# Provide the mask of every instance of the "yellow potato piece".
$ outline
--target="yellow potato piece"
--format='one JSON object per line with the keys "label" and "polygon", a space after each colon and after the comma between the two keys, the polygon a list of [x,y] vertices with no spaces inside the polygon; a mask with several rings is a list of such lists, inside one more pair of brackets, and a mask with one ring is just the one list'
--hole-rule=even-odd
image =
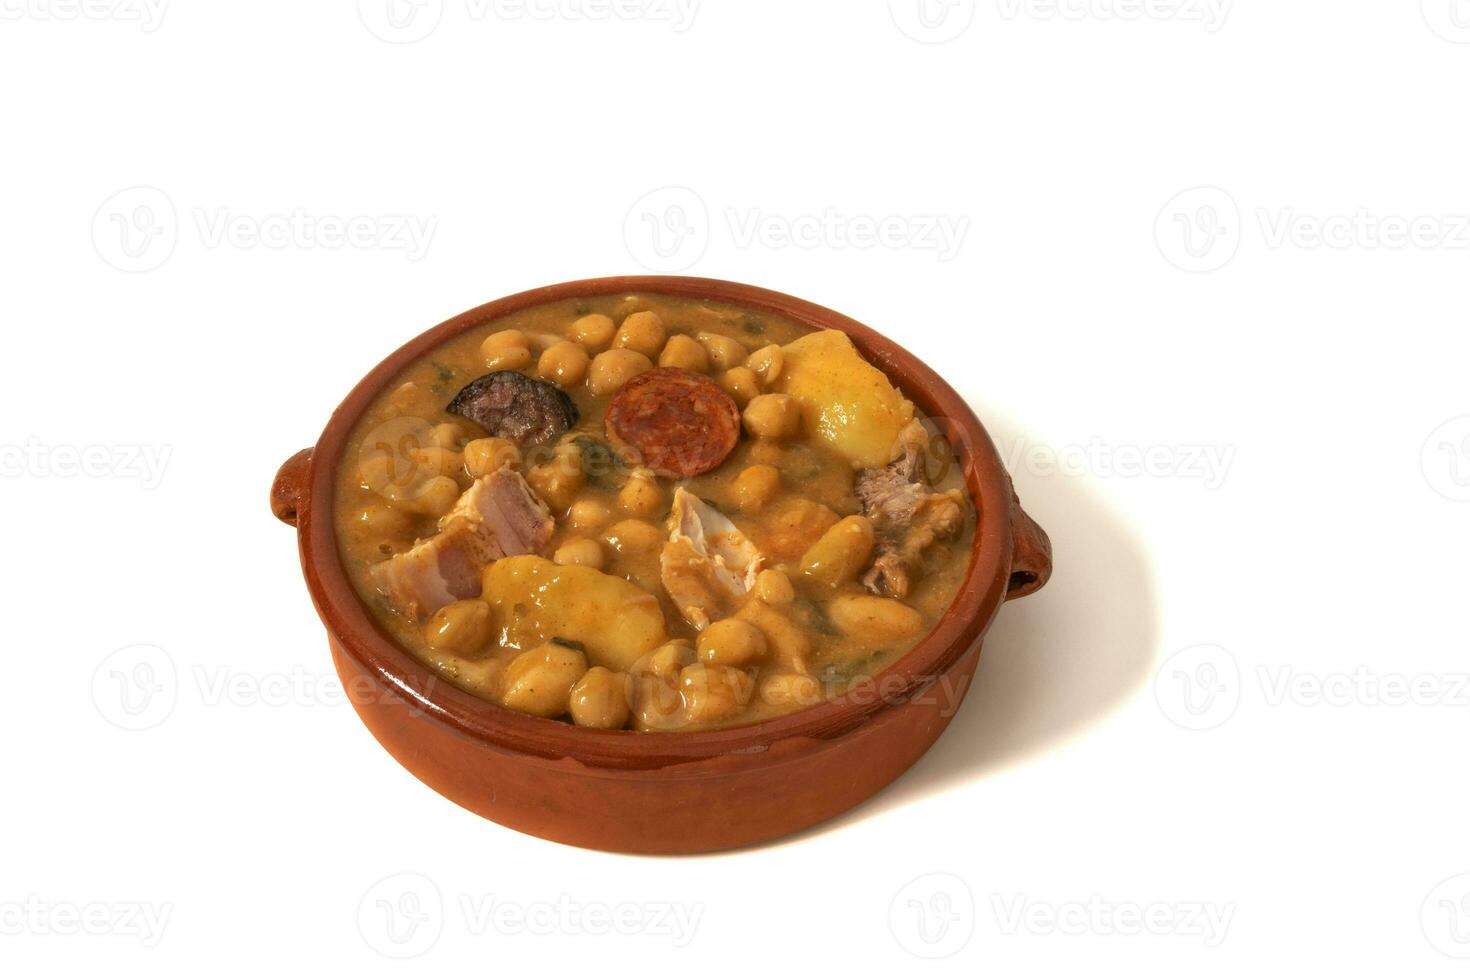
{"label": "yellow potato piece", "polygon": [[495,622],[502,624],[501,642],[526,649],[557,638],[582,644],[589,663],[616,671],[628,671],[639,658],[666,640],[665,622],[657,598],[629,582],[585,566],[561,566],[539,556],[527,555],[501,559],[488,566],[483,577],[483,600],[495,607]]}
{"label": "yellow potato piece", "polygon": [[804,429],[857,466],[879,466],[888,462],[899,433],[914,418],[913,407],[879,369],[866,362],[845,333],[833,329],[808,334],[785,346],[785,366],[778,388],[793,397],[800,406]]}

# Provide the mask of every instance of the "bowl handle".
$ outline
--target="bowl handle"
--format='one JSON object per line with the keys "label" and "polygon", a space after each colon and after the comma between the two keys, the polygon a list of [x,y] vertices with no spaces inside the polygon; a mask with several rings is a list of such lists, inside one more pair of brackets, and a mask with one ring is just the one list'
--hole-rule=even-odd
{"label": "bowl handle", "polygon": [[1013,547],[1012,565],[1006,597],[1008,601],[1030,595],[1043,587],[1050,577],[1052,570],[1052,550],[1048,535],[1021,507],[1018,497],[1013,490],[1012,523]]}
{"label": "bowl handle", "polygon": [[309,448],[298,452],[282,464],[273,482],[270,493],[271,512],[281,521],[294,527],[297,523],[297,514],[304,508],[307,483],[307,474],[313,450]]}

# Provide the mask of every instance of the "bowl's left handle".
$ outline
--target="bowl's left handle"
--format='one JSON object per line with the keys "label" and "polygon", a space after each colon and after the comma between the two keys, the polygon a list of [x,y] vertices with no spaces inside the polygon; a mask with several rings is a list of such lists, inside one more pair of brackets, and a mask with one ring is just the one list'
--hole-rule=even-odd
{"label": "bowl's left handle", "polygon": [[270,502],[272,513],[283,522],[294,527],[297,523],[297,516],[306,505],[307,475],[313,450],[309,448],[292,455],[279,469],[270,491]]}

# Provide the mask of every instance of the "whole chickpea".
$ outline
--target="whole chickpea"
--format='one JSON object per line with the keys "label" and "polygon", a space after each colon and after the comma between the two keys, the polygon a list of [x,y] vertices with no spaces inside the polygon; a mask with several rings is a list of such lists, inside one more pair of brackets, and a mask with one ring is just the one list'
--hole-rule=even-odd
{"label": "whole chickpea", "polygon": [[743,418],[747,431],[758,438],[773,441],[784,439],[794,435],[799,427],[800,417],[799,407],[791,395],[769,393],[753,397],[744,409]]}
{"label": "whole chickpea", "polygon": [[588,370],[590,359],[584,347],[580,344],[570,341],[561,341],[551,345],[540,356],[537,366],[537,373],[544,379],[555,383],[564,388],[575,387],[582,382]]}
{"label": "whole chickpea", "polygon": [[494,332],[487,336],[481,345],[481,353],[488,356],[492,350],[510,348],[530,348],[530,343],[525,333],[519,330],[510,329]]}
{"label": "whole chickpea", "polygon": [[586,657],[579,651],[553,643],[547,643],[519,654],[509,664],[503,677],[502,703],[509,708],[542,717],[553,717],[567,713],[571,689],[587,670]]}
{"label": "whole chickpea", "polygon": [[725,619],[712,624],[701,632],[697,641],[698,658],[704,663],[736,667],[748,667],[764,659],[768,653],[766,637],[760,630],[750,623],[739,619]]}
{"label": "whole chickpea", "polygon": [[771,344],[752,353],[746,361],[746,366],[752,369],[758,376],[762,384],[768,387],[780,378],[784,365],[784,351],[779,345]]}
{"label": "whole chickpea", "polygon": [[684,668],[679,674],[678,687],[683,697],[687,722],[694,726],[707,726],[728,720],[740,711],[753,693],[751,679],[744,672],[728,666],[697,663]]}
{"label": "whole chickpea", "polygon": [[761,392],[759,380],[755,372],[748,367],[740,366],[727,370],[720,378],[720,384],[724,389],[740,407],[744,407]]}
{"label": "whole chickpea", "polygon": [[822,699],[822,690],[818,680],[806,674],[782,672],[770,675],[762,680],[759,690],[759,698],[767,704],[780,705],[801,705],[814,704]]}
{"label": "whole chickpea", "polygon": [[630,349],[651,358],[658,354],[664,345],[666,334],[662,319],[656,314],[649,311],[640,311],[629,315],[623,320],[613,340],[613,347]]}
{"label": "whole chickpea", "polygon": [[723,372],[743,364],[747,356],[746,347],[733,338],[720,334],[706,332],[698,334],[697,339],[706,349],[710,366],[717,372]]}
{"label": "whole chickpea", "polygon": [[739,509],[746,513],[758,512],[772,500],[780,488],[780,473],[773,465],[759,463],[745,468],[736,478],[731,487],[732,495]]}
{"label": "whole chickpea", "polygon": [[691,337],[681,334],[676,334],[669,337],[659,357],[658,364],[663,367],[681,368],[701,373],[707,372],[709,365],[709,356],[704,346]]}
{"label": "whole chickpea", "polygon": [[532,359],[529,348],[523,347],[505,347],[492,350],[485,354],[485,366],[488,371],[499,371],[506,370],[521,371],[530,366]]}
{"label": "whole chickpea", "polygon": [[588,538],[569,538],[556,549],[553,559],[557,565],[574,565],[588,567],[600,570],[605,566],[606,558],[602,545],[598,541]]}
{"label": "whole chickpea", "polygon": [[438,518],[452,509],[461,494],[458,484],[452,477],[440,475],[428,480],[405,502],[409,509],[421,515]]}
{"label": "whole chickpea", "polygon": [[619,493],[618,498],[620,507],[627,512],[644,517],[656,516],[665,510],[665,499],[656,477],[651,470],[640,467],[634,471]]}
{"label": "whole chickpea", "polygon": [[569,698],[569,709],[573,722],[579,726],[609,730],[622,729],[627,722],[630,712],[627,696],[627,676],[599,666],[593,666],[572,687]]}
{"label": "whole chickpea", "polygon": [[620,554],[629,553],[644,553],[653,551],[661,547],[666,537],[658,528],[646,521],[635,519],[626,519],[615,524],[604,532],[603,539]]}
{"label": "whole chickpea", "polygon": [[611,517],[611,512],[607,506],[598,500],[587,498],[578,500],[571,505],[568,516],[569,524],[574,527],[587,530],[595,530],[605,526]]}
{"label": "whole chickpea", "polygon": [[653,368],[648,356],[630,349],[615,349],[599,353],[591,362],[587,382],[595,395],[610,395],[633,377]]}
{"label": "whole chickpea", "polygon": [[532,468],[526,477],[527,481],[545,503],[555,512],[566,511],[574,502],[576,495],[582,488],[585,482],[585,473],[578,467],[566,465],[560,458]]}
{"label": "whole chickpea", "polygon": [[853,515],[840,520],[826,531],[806,552],[801,559],[801,571],[804,578],[828,589],[834,589],[857,576],[868,563],[875,545],[875,532],[870,519],[860,515]]}
{"label": "whole chickpea", "polygon": [[472,653],[484,647],[489,642],[492,625],[492,610],[489,603],[476,599],[455,602],[441,608],[430,619],[425,627],[425,641],[432,650],[462,654]]}
{"label": "whole chickpea", "polygon": [[683,668],[695,662],[696,658],[695,651],[683,640],[677,640],[662,645],[649,656],[647,667],[648,672],[672,682]]}
{"label": "whole chickpea", "polygon": [[604,351],[611,342],[616,330],[613,319],[603,314],[589,314],[579,318],[572,324],[570,332],[571,339],[581,344],[586,348],[593,351]]}
{"label": "whole chickpea", "polygon": [[785,606],[793,602],[795,598],[794,588],[788,576],[779,569],[769,568],[763,570],[758,574],[754,588],[757,598],[773,606]]}
{"label": "whole chickpea", "polygon": [[518,446],[512,441],[497,437],[486,437],[468,442],[463,451],[465,467],[470,476],[477,478],[487,475],[507,465],[517,469],[520,465],[521,458]]}

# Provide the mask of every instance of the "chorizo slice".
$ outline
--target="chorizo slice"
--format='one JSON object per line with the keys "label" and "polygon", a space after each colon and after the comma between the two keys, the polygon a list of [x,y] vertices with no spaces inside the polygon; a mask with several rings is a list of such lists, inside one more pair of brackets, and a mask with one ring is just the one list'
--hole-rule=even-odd
{"label": "chorizo slice", "polygon": [[610,402],[606,415],[606,430],[610,441],[621,449],[634,451],[640,463],[662,476],[682,479],[717,468],[735,448],[740,436],[740,415],[734,400],[714,381],[705,375],[679,368],[656,368],[633,377],[619,389]]}
{"label": "chorizo slice", "polygon": [[512,440],[524,448],[555,439],[575,425],[579,418],[578,409],[567,394],[554,386],[514,371],[496,371],[471,381],[448,404],[447,411],[476,423],[492,435]]}

